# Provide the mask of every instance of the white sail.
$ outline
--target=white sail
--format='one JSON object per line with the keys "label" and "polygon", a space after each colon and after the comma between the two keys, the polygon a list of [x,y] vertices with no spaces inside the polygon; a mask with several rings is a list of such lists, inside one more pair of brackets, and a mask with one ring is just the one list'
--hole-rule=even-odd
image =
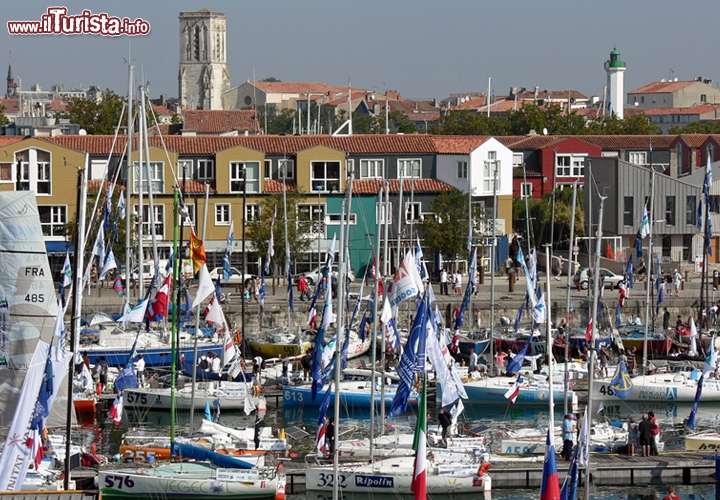
{"label": "white sail", "polygon": [[[34,192],[0,192],[0,292],[0,313],[5,319],[9,318],[9,329],[6,321],[0,321],[0,351],[4,350],[7,357],[5,367],[0,362],[0,426],[8,427],[17,406],[24,379],[39,340],[51,344],[58,308],[57,297],[48,260]],[[48,421],[48,426],[57,426],[65,423],[64,407],[58,416],[54,411]],[[58,401],[68,397],[65,385],[56,389]],[[7,300],[7,317],[2,303]]]}

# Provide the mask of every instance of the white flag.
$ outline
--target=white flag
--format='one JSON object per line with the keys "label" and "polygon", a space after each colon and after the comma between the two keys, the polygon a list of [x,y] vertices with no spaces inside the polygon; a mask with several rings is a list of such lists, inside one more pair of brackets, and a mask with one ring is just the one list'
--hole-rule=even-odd
{"label": "white flag", "polygon": [[247,416],[251,414],[256,408],[256,407],[251,397],[247,387],[247,383],[243,383],[244,389],[244,407],[243,409]]}
{"label": "white flag", "polygon": [[690,336],[691,344],[690,349],[693,353],[697,353],[697,339],[698,333],[696,327],[696,326],[692,317],[690,317]]}
{"label": "white flag", "polygon": [[227,331],[226,331],[224,335],[223,348],[222,362],[222,366],[226,365],[232,361],[236,354],[236,349],[231,337]]}
{"label": "white flag", "polygon": [[113,253],[112,248],[110,248],[106,259],[99,278],[97,280],[103,280],[106,274],[109,270],[117,268],[117,264]]}
{"label": "white flag", "polygon": [[586,468],[588,462],[589,444],[589,428],[587,414],[587,408],[586,406],[584,414],[578,442],[578,446],[580,447],[579,464]]}
{"label": "white flag", "polygon": [[214,292],[215,288],[209,275],[209,272],[206,264],[203,264],[199,272],[198,285],[196,296],[193,302],[192,307],[194,308],[201,304],[203,300],[204,300]]}
{"label": "white flag", "polygon": [[451,404],[460,398],[460,393],[446,362],[443,353],[433,330],[428,323],[426,342],[426,354],[428,359],[434,367],[438,381],[442,388],[442,406],[446,406]]}
{"label": "white flag", "polygon": [[138,323],[143,322],[145,318],[149,300],[144,300],[129,311],[127,311],[124,315],[120,317],[117,321],[124,324],[131,323]]}
{"label": "white flag", "polygon": [[650,226],[649,215],[647,209],[647,203],[643,209],[643,214],[641,222],[641,238],[644,238],[650,235]]}
{"label": "white flag", "polygon": [[415,258],[412,252],[407,252],[405,257],[393,276],[392,287],[390,294],[390,305],[395,307],[403,301],[423,293],[424,289],[424,285],[418,271]]}
{"label": "white flag", "polygon": [[219,325],[223,327],[227,330],[228,326],[226,321],[220,304],[216,297],[213,297],[208,307],[208,310],[205,317],[207,321]]}

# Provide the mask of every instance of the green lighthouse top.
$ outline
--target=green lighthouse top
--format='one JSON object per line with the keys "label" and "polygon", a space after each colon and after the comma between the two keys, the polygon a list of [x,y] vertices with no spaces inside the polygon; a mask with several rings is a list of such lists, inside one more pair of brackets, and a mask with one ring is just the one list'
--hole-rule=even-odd
{"label": "green lighthouse top", "polygon": [[620,60],[620,53],[615,46],[613,50],[610,54],[610,60],[606,62],[606,67],[611,68],[626,68],[626,63]]}

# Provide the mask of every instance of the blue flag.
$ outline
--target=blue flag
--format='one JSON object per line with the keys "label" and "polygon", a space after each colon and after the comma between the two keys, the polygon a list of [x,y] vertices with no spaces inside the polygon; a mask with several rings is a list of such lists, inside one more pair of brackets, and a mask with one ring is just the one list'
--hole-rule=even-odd
{"label": "blue flag", "polygon": [[579,468],[578,466],[580,445],[576,445],[574,449],[573,455],[568,472],[560,493],[560,500],[577,500],[577,488],[578,484]]}
{"label": "blue flag", "polygon": [[469,277],[464,296],[456,319],[455,330],[457,330],[464,325],[464,316],[465,312],[469,306],[475,279],[476,259],[477,250],[474,250],[471,256]]}
{"label": "blue flag", "polygon": [[[398,372],[400,379],[392,405],[386,416],[388,417],[395,416],[405,412],[407,408],[408,401],[415,379],[418,357],[415,348],[426,336],[427,314],[427,305],[426,300],[423,300],[418,307],[413,325],[408,337],[398,368]],[[424,360],[424,351],[421,356]]]}
{"label": "blue flag", "polygon": [[212,421],[212,415],[209,400],[206,400],[206,405],[204,415],[205,420],[210,421]]}
{"label": "blue flag", "polygon": [[532,339],[532,336],[528,338],[528,339],[522,349],[515,357],[510,360],[506,369],[506,373],[515,373],[520,371]]}
{"label": "blue flag", "polygon": [[261,266],[261,285],[259,291],[259,296],[258,301],[261,306],[264,306],[264,302],[266,297],[266,289],[265,270],[265,266]]}
{"label": "blue flag", "polygon": [[688,428],[693,429],[695,428],[695,419],[698,407],[702,392],[704,375],[701,375],[698,380],[697,388],[695,398],[687,424]]}
{"label": "blue flag", "polygon": [[635,243],[634,247],[636,250],[638,259],[643,257],[642,248],[642,238],[640,230],[636,235]]}
{"label": "blue flag", "polygon": [[322,375],[322,355],[324,347],[324,342],[325,328],[321,325],[317,332],[313,357],[313,361],[311,370],[312,384],[312,400],[314,401],[317,395],[318,390],[322,387],[323,380]]}
{"label": "blue flag", "polygon": [[318,420],[318,425],[323,425],[325,422],[327,410],[328,409],[332,393],[332,380],[329,384],[322,401],[321,402],[318,409],[319,413]]}
{"label": "blue flag", "polygon": [[697,221],[696,222],[698,230],[702,230],[702,198],[698,203],[697,217]]}
{"label": "blue flag", "polygon": [[659,314],[660,308],[660,304],[664,302],[664,292],[663,279],[660,275],[656,280],[657,298],[656,311],[656,315]]}
{"label": "blue flag", "polygon": [[621,315],[621,307],[619,303],[618,303],[616,307],[616,311],[615,326],[617,327],[621,326],[622,322]]}
{"label": "blue flag", "polygon": [[137,388],[138,386],[136,374],[132,363],[131,363],[121,370],[119,374],[114,383],[114,389],[121,391],[127,388]]}
{"label": "blue flag", "polygon": [[542,478],[540,500],[553,500],[560,497],[560,491],[558,473],[555,455],[555,449],[552,436],[553,429],[548,428]]}
{"label": "blue flag", "polygon": [[289,256],[286,260],[286,272],[288,287],[287,286],[288,298],[288,306],[291,311],[293,310],[293,282],[291,274],[291,268],[290,259]]}
{"label": "blue flag", "polygon": [[361,342],[364,342],[366,335],[367,321],[367,317],[368,319],[367,313],[364,313],[359,326],[358,332],[358,336]]}
{"label": "blue flag", "polygon": [[707,221],[707,251],[709,256],[712,256],[712,247],[711,243],[712,237],[712,223],[710,218],[708,218]]}
{"label": "blue flag", "polygon": [[625,363],[622,360],[618,365],[616,373],[611,382],[611,385],[615,393],[620,399],[624,399],[629,395],[633,388],[633,384]]}
{"label": "blue flag", "polygon": [[524,308],[525,306],[525,302],[522,302],[518,310],[515,321],[514,326],[514,332],[517,333],[519,329],[519,325],[522,317]]}
{"label": "blue flag", "polygon": [[630,256],[626,268],[626,272],[628,275],[629,279],[628,286],[633,289],[634,281],[634,269],[633,265],[632,256]]}

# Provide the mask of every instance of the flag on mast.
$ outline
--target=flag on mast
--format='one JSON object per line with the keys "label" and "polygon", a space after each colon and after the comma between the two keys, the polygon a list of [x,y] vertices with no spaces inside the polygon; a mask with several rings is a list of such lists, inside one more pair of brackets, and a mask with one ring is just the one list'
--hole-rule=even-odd
{"label": "flag on mast", "polygon": [[649,216],[647,208],[647,204],[645,204],[643,210],[643,214],[641,222],[641,231],[640,229],[641,238],[645,239],[644,238],[650,235],[650,223]]}
{"label": "flag on mast", "polygon": [[414,492],[416,500],[425,500],[427,497],[427,465],[426,461],[427,433],[427,391],[425,377],[423,375],[423,386],[421,396],[420,405],[418,409],[418,419],[413,446],[415,453],[413,476],[411,483],[411,491]]}

